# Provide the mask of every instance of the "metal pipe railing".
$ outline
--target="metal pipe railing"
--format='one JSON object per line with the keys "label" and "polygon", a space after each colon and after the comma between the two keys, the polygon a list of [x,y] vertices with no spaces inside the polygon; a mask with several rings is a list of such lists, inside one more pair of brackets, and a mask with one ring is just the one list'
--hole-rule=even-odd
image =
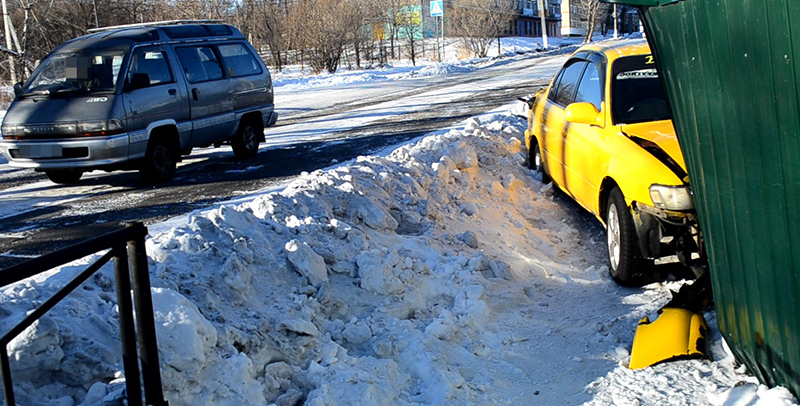
{"label": "metal pipe railing", "polygon": [[[0,338],[0,377],[2,381],[6,406],[16,406],[7,347],[8,343],[45,314],[113,258],[119,314],[123,367],[125,374],[128,406],[167,406],[162,388],[148,267],[145,247],[146,227],[141,223],[131,223],[121,229],[33,259],[0,271],[0,288],[103,250],[110,250],[95,261]],[[142,380],[144,384],[145,403],[142,402]],[[136,310],[136,317],[134,321],[134,306]],[[139,355],[137,357],[137,338]]]}

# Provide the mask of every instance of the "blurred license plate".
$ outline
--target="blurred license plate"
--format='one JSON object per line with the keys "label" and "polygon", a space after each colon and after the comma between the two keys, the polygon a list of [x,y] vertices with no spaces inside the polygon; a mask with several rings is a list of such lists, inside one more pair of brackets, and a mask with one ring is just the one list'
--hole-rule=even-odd
{"label": "blurred license plate", "polygon": [[20,146],[20,154],[22,158],[53,158],[62,156],[62,147],[55,145],[32,145],[28,146]]}

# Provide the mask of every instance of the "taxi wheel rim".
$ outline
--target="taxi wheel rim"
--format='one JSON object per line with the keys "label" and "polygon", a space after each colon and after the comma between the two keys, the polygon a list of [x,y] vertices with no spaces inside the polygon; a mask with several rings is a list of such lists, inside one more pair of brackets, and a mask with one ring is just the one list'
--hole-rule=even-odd
{"label": "taxi wheel rim", "polygon": [[537,149],[535,153],[534,154],[534,164],[537,171],[541,171],[542,169],[541,155],[539,151],[538,150],[538,146]]}
{"label": "taxi wheel rim", "polygon": [[620,245],[621,237],[620,232],[619,215],[615,205],[611,204],[609,208],[607,219],[607,224],[608,252],[611,265],[613,269],[617,269],[620,261]]}

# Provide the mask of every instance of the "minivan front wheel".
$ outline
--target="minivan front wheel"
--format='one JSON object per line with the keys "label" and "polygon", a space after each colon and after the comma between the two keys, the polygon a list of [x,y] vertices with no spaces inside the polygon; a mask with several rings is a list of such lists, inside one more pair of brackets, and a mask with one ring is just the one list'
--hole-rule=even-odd
{"label": "minivan front wheel", "polygon": [[237,132],[231,141],[232,148],[235,156],[240,159],[250,158],[254,156],[258,153],[258,149],[260,134],[257,129],[259,127],[254,120],[248,120],[246,121],[242,121]]}
{"label": "minivan front wheel", "polygon": [[151,138],[147,150],[144,160],[140,169],[140,174],[145,181],[152,182],[161,182],[169,180],[174,177],[177,162],[176,157],[177,155],[175,150],[168,141],[162,138]]}
{"label": "minivan front wheel", "polygon": [[54,183],[59,184],[73,184],[78,182],[82,176],[83,171],[75,170],[48,170],[44,172],[48,178]]}
{"label": "minivan front wheel", "polygon": [[652,262],[642,257],[637,242],[635,225],[623,195],[618,187],[614,187],[608,197],[605,217],[607,232],[607,249],[611,276],[619,284],[625,286],[641,286],[648,283],[652,270]]}

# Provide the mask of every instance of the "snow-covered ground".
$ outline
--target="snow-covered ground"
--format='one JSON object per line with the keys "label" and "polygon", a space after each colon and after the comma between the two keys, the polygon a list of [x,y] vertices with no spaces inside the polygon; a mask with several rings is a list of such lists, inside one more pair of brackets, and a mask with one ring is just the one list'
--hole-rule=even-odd
{"label": "snow-covered ground", "polygon": [[[522,102],[471,119],[454,129],[438,131],[381,155],[369,156],[301,176],[284,187],[153,225],[147,242],[164,389],[171,405],[481,405],[797,405],[787,389],[762,387],[726,351],[712,312],[705,315],[710,327],[713,360],[678,361],[634,371],[626,367],[636,322],[665,304],[679,280],[635,289],[618,287],[607,274],[602,225],[526,170]],[[122,389],[113,269],[109,265],[9,345],[18,404],[58,406],[118,404]],[[0,332],[6,330],[83,268],[74,264],[0,290]]]}

